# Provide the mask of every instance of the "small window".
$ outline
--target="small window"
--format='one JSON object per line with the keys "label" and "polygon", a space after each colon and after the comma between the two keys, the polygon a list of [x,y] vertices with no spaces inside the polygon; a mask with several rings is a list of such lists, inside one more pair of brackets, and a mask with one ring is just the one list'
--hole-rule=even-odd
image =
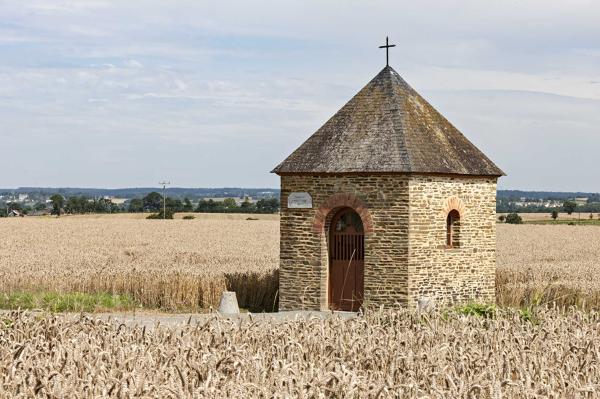
{"label": "small window", "polygon": [[446,243],[447,247],[458,247],[459,243],[460,218],[458,210],[453,210],[448,213],[447,219],[446,230]]}

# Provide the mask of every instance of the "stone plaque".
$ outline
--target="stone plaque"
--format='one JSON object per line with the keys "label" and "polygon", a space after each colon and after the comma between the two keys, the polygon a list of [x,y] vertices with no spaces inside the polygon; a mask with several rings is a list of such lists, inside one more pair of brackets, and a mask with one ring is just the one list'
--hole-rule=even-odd
{"label": "stone plaque", "polygon": [[312,199],[311,195],[307,192],[293,192],[289,194],[287,208],[312,208]]}

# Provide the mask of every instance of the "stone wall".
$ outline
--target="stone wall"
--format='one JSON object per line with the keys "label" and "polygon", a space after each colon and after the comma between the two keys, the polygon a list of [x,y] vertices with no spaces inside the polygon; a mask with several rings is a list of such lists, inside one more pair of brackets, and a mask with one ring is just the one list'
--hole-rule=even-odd
{"label": "stone wall", "polygon": [[[431,297],[438,303],[453,303],[471,300],[494,302],[496,178],[393,175],[357,175],[309,175],[281,175],[280,310],[301,309],[327,310],[328,306],[328,234],[330,217],[340,207],[349,206],[358,211],[365,227],[365,305],[399,305],[413,306],[418,297]],[[459,248],[446,248],[446,214],[456,208],[460,214]],[[287,199],[290,192],[307,192],[312,195],[313,209],[287,209]]]}
{"label": "stone wall", "polygon": [[[408,176],[397,175],[360,176],[356,175],[334,176],[285,176],[281,177],[281,205],[280,280],[280,310],[299,309],[309,309],[324,310],[328,308],[328,264],[327,245],[329,226],[328,222],[337,209],[347,205],[354,208],[362,218],[365,229],[365,271],[364,284],[365,306],[371,303],[390,305],[406,303],[408,291],[408,240]],[[287,209],[287,198],[290,192],[309,192],[313,201],[313,209]]]}
{"label": "stone wall", "polygon": [[[424,176],[411,176],[409,180],[409,196],[410,200],[409,225],[409,305],[413,305],[419,297],[431,297],[439,304],[464,302],[473,300],[489,302],[495,302],[496,196],[496,178]],[[458,209],[460,216],[458,247],[450,248],[446,247],[446,215],[453,209]]]}

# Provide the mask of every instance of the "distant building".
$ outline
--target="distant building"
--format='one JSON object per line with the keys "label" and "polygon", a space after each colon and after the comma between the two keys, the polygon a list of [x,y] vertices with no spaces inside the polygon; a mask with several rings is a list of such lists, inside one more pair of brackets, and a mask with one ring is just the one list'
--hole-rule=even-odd
{"label": "distant building", "polygon": [[128,199],[124,198],[119,198],[111,196],[104,196],[103,199],[108,200],[110,200],[113,204],[120,205],[124,204]]}
{"label": "distant building", "polygon": [[251,197],[247,196],[243,197],[245,198],[233,197],[220,197],[204,198],[202,199],[206,201],[211,200],[214,202],[223,202],[227,199],[233,199],[238,207],[239,206],[244,202],[247,201],[252,204],[256,203],[256,200]]}
{"label": "distant building", "polygon": [[8,217],[22,217],[24,216],[23,213],[17,210],[12,210],[8,213]]}

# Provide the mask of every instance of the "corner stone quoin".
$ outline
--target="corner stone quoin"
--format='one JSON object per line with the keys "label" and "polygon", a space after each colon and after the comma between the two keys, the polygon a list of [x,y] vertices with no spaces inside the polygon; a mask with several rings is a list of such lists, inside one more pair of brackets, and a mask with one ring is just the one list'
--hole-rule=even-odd
{"label": "corner stone quoin", "polygon": [[325,226],[325,221],[328,215],[333,209],[341,207],[349,207],[355,210],[358,215],[360,216],[363,223],[365,234],[369,234],[373,232],[373,224],[371,216],[365,204],[356,195],[349,193],[338,193],[329,198],[320,206],[315,215],[313,226],[313,231],[320,234]]}

